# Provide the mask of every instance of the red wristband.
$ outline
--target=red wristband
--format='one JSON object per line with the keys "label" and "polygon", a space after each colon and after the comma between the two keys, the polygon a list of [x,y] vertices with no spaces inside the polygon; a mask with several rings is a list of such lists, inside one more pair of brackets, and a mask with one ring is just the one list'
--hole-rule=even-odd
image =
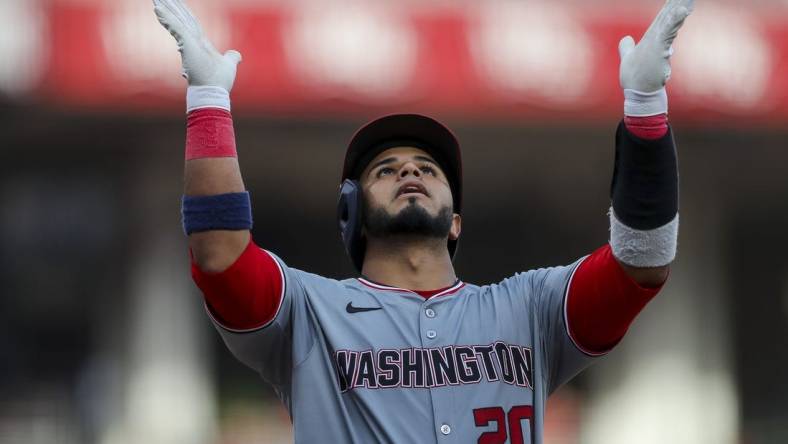
{"label": "red wristband", "polygon": [[627,130],[636,137],[647,140],[654,140],[661,139],[668,131],[668,121],[667,114],[658,114],[658,115],[642,117],[637,117],[625,116],[624,120]]}
{"label": "red wristband", "polygon": [[204,108],[189,112],[187,119],[187,131],[185,157],[186,160],[205,158],[237,157],[233,124],[230,112],[222,109],[210,108]]}

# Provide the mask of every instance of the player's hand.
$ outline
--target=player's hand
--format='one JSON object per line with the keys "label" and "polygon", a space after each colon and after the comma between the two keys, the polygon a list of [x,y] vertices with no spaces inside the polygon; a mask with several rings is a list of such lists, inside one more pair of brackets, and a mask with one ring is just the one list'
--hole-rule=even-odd
{"label": "player's hand", "polygon": [[664,87],[671,74],[671,68],[669,59],[672,54],[672,44],[685,20],[693,10],[695,0],[668,0],[641,39],[637,44],[631,36],[624,37],[619,44],[619,52],[621,60],[620,69],[620,84],[623,89],[628,89],[644,93],[651,93],[659,90]]}
{"label": "player's hand", "polygon": [[155,14],[160,22],[176,40],[182,60],[183,76],[187,79],[189,86],[210,86],[221,87],[229,93],[235,80],[237,64],[241,61],[241,53],[232,49],[221,55],[203,33],[203,28],[182,0],[153,0]]}

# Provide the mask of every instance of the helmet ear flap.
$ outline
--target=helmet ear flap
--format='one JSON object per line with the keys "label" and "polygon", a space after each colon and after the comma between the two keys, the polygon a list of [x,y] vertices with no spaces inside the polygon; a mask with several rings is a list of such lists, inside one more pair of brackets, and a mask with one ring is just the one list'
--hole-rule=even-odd
{"label": "helmet ear flap", "polygon": [[363,196],[360,184],[357,180],[345,179],[340,187],[337,214],[339,228],[344,246],[356,269],[360,272],[362,268],[366,245],[362,233]]}

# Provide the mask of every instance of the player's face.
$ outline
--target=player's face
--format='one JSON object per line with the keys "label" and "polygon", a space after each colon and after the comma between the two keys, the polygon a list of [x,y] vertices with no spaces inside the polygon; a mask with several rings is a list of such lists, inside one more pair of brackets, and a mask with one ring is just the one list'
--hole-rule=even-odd
{"label": "player's face", "polygon": [[368,215],[377,215],[379,219],[386,219],[387,223],[407,227],[416,227],[417,234],[455,239],[459,236],[460,224],[460,216],[453,213],[452,194],[447,177],[436,162],[426,151],[413,147],[395,147],[382,152],[373,159],[359,177],[364,192]]}

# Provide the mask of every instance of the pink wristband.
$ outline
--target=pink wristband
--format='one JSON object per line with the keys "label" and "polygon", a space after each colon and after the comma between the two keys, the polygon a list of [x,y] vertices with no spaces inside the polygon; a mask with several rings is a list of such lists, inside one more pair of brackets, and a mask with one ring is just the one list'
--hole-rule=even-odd
{"label": "pink wristband", "polygon": [[649,140],[655,140],[664,137],[668,130],[668,121],[667,114],[658,114],[658,115],[642,117],[637,117],[625,116],[624,121],[627,130],[633,135],[639,138]]}
{"label": "pink wristband", "polygon": [[185,157],[186,161],[195,159],[206,158],[237,157],[233,124],[230,112],[222,109],[210,108],[201,108],[189,113],[187,119],[187,131]]}

